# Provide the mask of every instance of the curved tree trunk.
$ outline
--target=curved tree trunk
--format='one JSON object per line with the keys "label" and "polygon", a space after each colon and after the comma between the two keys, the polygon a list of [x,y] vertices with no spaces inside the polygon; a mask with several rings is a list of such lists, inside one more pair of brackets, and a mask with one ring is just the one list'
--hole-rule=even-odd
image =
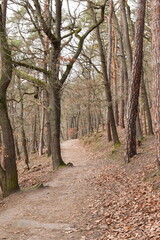
{"label": "curved tree trunk", "polygon": [[[1,125],[3,141],[3,166],[1,166],[0,180],[0,184],[2,189],[3,196],[5,197],[9,195],[11,193],[19,189],[18,183],[18,179],[16,165],[16,160],[14,143],[13,134],[10,122],[7,111],[7,107],[5,101],[5,95],[3,99],[2,98],[2,94],[0,90],[0,125]],[[4,101],[4,102],[1,102],[2,101]]]}
{"label": "curved tree trunk", "polygon": [[1,68],[0,75],[0,125],[2,130],[3,146],[3,153],[4,151],[3,158],[3,163],[1,167],[0,165],[0,185],[2,189],[3,195],[4,197],[7,196],[14,191],[18,189],[19,189],[18,183],[18,179],[16,165],[16,160],[13,133],[9,118],[8,116],[6,100],[6,92],[12,76],[12,64],[11,53],[8,46],[5,31],[5,29],[2,23],[2,12],[0,8],[0,58],[1,56],[0,63],[0,70]]}

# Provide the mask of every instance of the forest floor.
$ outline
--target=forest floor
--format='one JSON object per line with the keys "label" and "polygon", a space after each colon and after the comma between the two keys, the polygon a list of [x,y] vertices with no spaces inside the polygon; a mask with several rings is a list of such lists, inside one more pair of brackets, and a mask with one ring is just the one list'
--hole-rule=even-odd
{"label": "forest floor", "polygon": [[[141,147],[138,149],[138,153],[129,164],[124,164],[124,148],[123,144],[115,149],[111,142],[106,146],[106,137],[100,133],[84,138],[82,146],[82,141],[76,140],[70,140],[63,143],[62,148],[63,158],[65,162],[72,162],[75,167],[64,167],[53,173],[52,174],[51,161],[45,157],[39,158],[34,157],[31,162],[29,172],[24,168],[22,160],[18,164],[18,170],[20,178],[20,183],[21,191],[11,195],[5,199],[0,199],[0,239],[15,240],[93,240],[160,240],[160,176],[156,171],[154,138],[150,137],[143,142]],[[39,183],[43,183],[43,187],[30,187]]]}

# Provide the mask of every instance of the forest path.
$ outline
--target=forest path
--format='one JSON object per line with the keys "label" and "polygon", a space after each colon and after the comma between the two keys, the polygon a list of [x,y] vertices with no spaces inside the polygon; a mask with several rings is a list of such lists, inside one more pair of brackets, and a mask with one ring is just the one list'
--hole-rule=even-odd
{"label": "forest path", "polygon": [[93,163],[82,146],[80,145],[79,140],[70,140],[62,143],[62,152],[64,161],[73,163],[75,167],[66,167],[60,169],[53,174],[53,180],[47,183],[46,182],[46,187],[32,190],[25,192],[20,192],[12,195],[7,198],[7,205],[0,212],[0,239],[15,240],[72,240],[70,239],[81,240],[85,239],[83,231],[80,226],[84,224],[85,220],[84,215],[87,200],[88,202],[90,197],[95,193],[94,187],[88,185],[88,179],[92,177],[98,163]]}

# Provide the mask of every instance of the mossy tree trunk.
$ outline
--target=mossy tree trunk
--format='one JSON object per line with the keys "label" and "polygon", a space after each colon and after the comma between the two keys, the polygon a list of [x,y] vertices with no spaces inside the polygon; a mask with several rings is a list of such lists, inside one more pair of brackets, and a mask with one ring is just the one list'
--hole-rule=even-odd
{"label": "mossy tree trunk", "polygon": [[8,115],[6,100],[6,94],[7,88],[11,80],[12,74],[12,62],[11,53],[8,45],[7,42],[5,30],[3,23],[1,5],[0,6],[0,70],[0,124],[2,132],[3,146],[3,158],[2,165],[0,165],[0,184],[3,194],[4,197],[8,196],[11,193],[19,189],[17,172],[16,163],[15,149],[14,142],[13,133],[12,129]]}

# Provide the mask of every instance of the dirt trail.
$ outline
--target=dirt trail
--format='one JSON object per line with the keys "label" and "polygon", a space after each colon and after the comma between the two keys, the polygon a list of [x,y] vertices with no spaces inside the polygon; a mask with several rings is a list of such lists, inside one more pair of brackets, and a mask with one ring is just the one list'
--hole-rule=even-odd
{"label": "dirt trail", "polygon": [[75,167],[70,167],[62,168],[53,174],[53,181],[46,183],[46,187],[35,190],[32,190],[28,192],[20,192],[12,195],[7,198],[5,208],[0,211],[0,239],[15,240],[72,240],[70,239],[78,240],[85,239],[83,229],[79,229],[85,221],[83,211],[86,205],[86,200],[92,195],[94,190],[92,187],[88,187],[88,183],[87,179],[91,177],[94,172],[95,167],[93,163],[91,163],[87,154],[81,145],[80,145],[78,140],[71,140],[63,143],[62,146],[63,158],[65,162],[72,162]]}

